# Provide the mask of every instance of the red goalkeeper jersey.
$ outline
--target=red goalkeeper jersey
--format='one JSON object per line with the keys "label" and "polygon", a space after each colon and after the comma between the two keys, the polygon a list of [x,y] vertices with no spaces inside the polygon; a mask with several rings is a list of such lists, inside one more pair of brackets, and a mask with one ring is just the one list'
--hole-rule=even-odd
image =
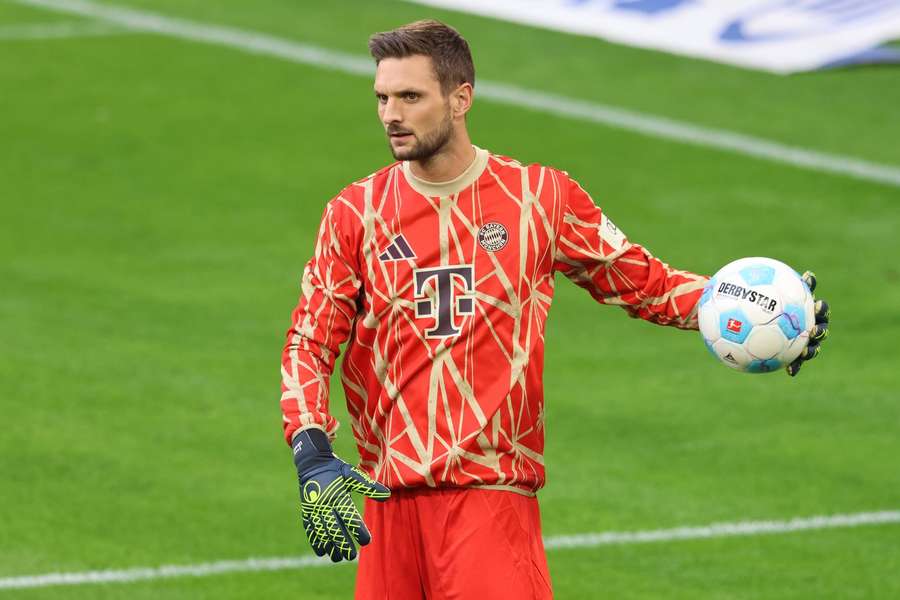
{"label": "red goalkeeper jersey", "polygon": [[349,186],[326,205],[313,257],[304,270],[301,294],[283,352],[281,405],[286,438],[305,427],[321,427],[332,437],[339,426],[329,412],[329,379],[342,344],[347,342],[341,376],[362,468],[389,487],[484,486],[534,492],[544,484],[544,405],[542,381],[545,324],[554,292],[554,275],[557,270],[588,291],[598,302],[621,306],[631,315],[664,325],[696,329],[697,305],[706,277],[671,268],[625,236],[567,173],[540,165],[526,165],[476,148],[476,158],[462,176],[437,185],[414,177],[407,162],[397,162]]}

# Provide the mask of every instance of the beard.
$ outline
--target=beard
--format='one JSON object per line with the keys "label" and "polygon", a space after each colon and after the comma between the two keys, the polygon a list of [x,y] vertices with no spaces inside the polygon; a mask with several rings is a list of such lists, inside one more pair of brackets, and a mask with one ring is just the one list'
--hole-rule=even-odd
{"label": "beard", "polygon": [[[433,157],[446,147],[453,137],[453,121],[449,112],[436,128],[420,137],[414,134],[415,142],[411,147],[396,149],[389,143],[392,154],[396,160],[428,162]],[[389,128],[388,134],[393,133]]]}

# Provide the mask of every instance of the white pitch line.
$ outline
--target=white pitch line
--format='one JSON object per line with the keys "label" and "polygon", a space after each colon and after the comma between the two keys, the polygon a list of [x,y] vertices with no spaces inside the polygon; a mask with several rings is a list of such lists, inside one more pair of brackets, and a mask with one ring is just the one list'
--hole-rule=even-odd
{"label": "white pitch line", "polygon": [[[750,521],[730,523],[718,523],[705,526],[630,532],[611,532],[549,537],[544,540],[546,550],[573,549],[615,545],[729,537],[780,534],[807,531],[900,523],[900,511],[875,512],[799,518],[784,521]],[[190,565],[172,565],[114,570],[46,574],[4,578],[0,580],[0,590],[115,583],[124,583],[184,577],[204,577],[230,573],[292,570],[305,568],[333,566],[328,558],[304,557],[251,558],[243,560],[230,560]]]}
{"label": "white pitch line", "polygon": [[77,37],[100,36],[134,33],[133,31],[111,23],[91,22],[57,22],[53,23],[21,24],[16,25],[0,26],[0,41],[13,40],[35,40],[56,39]]}
{"label": "white pitch line", "polygon": [[241,560],[229,560],[189,565],[168,565],[157,567],[144,567],[119,570],[110,570],[64,573],[51,573],[42,575],[15,577],[0,579],[0,589],[20,589],[93,584],[124,583],[185,577],[206,577],[229,573],[292,570],[311,567],[322,567],[335,565],[329,560],[310,556],[300,557],[266,558],[252,558]]}
{"label": "white pitch line", "polygon": [[[581,100],[498,82],[479,81],[477,91],[479,96],[493,101],[576,119],[592,122],[649,136],[721,150],[792,166],[900,187],[900,167],[872,162],[848,156],[821,152],[722,129],[711,128],[585,100]],[[19,3],[64,12],[78,14],[125,26],[183,39],[229,47],[253,54],[265,55],[330,70],[369,77],[374,73],[371,59],[252,31],[186,20],[109,4],[100,4],[87,0],[12,0]]]}
{"label": "white pitch line", "polygon": [[618,532],[596,533],[554,537],[545,539],[545,548],[552,549],[584,548],[620,544],[628,544],[698,539],[790,533],[804,531],[900,523],[900,511],[884,511],[878,512],[796,518],[786,521],[750,521],[730,523],[717,523],[705,526],[631,532]]}

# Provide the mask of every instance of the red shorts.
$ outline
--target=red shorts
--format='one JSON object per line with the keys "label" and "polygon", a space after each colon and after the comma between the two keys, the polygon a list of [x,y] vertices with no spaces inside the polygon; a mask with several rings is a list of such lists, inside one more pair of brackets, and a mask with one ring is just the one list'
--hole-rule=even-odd
{"label": "red shorts", "polygon": [[541,600],[553,598],[541,533],[540,518],[537,499],[508,491],[469,488],[427,489],[393,491],[390,499],[382,503],[365,499],[364,520],[372,534],[372,542],[360,550],[355,600],[466,600],[478,598],[528,600]]}

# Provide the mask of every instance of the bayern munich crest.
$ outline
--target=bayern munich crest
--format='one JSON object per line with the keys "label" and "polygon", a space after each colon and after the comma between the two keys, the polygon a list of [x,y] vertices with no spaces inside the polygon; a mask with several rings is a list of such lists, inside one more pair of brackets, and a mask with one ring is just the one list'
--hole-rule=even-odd
{"label": "bayern munich crest", "polygon": [[489,222],[480,228],[478,235],[478,241],[482,248],[490,252],[496,252],[502,249],[507,245],[509,238],[508,232],[504,225],[496,222]]}

